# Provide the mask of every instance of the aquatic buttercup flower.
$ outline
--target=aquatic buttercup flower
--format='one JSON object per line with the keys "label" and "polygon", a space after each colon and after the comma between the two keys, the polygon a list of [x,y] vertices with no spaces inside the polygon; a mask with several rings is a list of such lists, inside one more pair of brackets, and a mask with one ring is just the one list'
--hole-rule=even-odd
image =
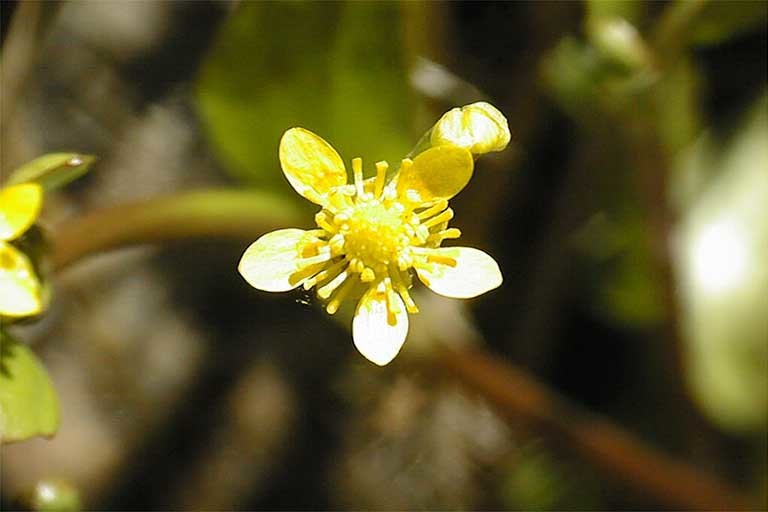
{"label": "aquatic buttercup flower", "polygon": [[43,195],[42,187],[35,183],[24,183],[0,189],[0,316],[9,317],[21,317],[34,315],[40,312],[43,307],[41,288],[32,264],[28,257],[10,242],[20,237],[34,224],[41,210]]}
{"label": "aquatic buttercup flower", "polygon": [[282,169],[288,181],[299,194],[322,207],[315,217],[317,229],[282,229],[265,234],[245,250],[238,268],[242,276],[255,288],[272,292],[286,291],[302,286],[306,289],[316,288],[318,297],[326,301],[326,312],[334,314],[346,298],[359,298],[352,325],[354,344],[365,357],[379,365],[386,365],[397,355],[405,340],[408,329],[408,313],[418,313],[418,308],[410,294],[414,273],[423,284],[441,295],[457,298],[475,297],[499,286],[503,278],[495,260],[483,251],[468,247],[439,247],[444,240],[459,238],[460,230],[447,226],[454,214],[447,201],[462,190],[473,174],[474,158],[469,149],[452,144],[434,145],[411,159],[404,159],[398,172],[387,181],[388,163],[383,161],[375,164],[376,176],[364,179],[362,159],[352,159],[353,182],[349,183],[344,161],[326,140],[303,128],[291,128],[281,138],[279,153]]}

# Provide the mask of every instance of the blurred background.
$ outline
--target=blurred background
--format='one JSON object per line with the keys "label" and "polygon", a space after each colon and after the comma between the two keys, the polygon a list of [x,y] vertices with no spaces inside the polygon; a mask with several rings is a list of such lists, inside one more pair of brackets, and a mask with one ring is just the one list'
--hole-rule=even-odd
{"label": "blurred background", "polygon": [[[398,162],[447,109],[485,99],[508,117],[513,142],[507,150],[480,158],[471,184],[452,202],[464,244],[492,253],[506,278],[501,288],[469,302],[444,301],[425,293],[416,298],[423,312],[411,317],[411,332],[400,356],[384,369],[373,366],[355,351],[346,323],[334,322],[309,293],[265,294],[250,288],[235,271],[241,253],[257,236],[144,245],[83,259],[56,276],[52,308],[41,321],[14,330],[43,358],[61,398],[62,426],[57,436],[2,447],[2,509],[19,507],[17,499],[43,479],[58,479],[77,489],[85,509],[115,510],[480,509],[546,510],[677,509],[685,505],[645,489],[642,464],[630,454],[625,467],[606,471],[598,455],[613,448],[607,436],[588,449],[568,434],[569,417],[605,419],[682,464],[696,468],[739,491],[760,508],[766,508],[768,401],[768,110],[766,90],[766,2],[663,1],[505,2],[163,2],[119,1],[3,2],[2,174],[45,152],[79,151],[100,157],[90,173],[47,200],[43,223],[52,239],[83,213],[206,186],[262,191],[277,211],[309,227],[314,211],[284,181],[277,157],[278,138],[291,126],[304,126],[329,140],[345,159]],[[434,355],[434,339],[474,350],[539,389],[546,389],[570,415],[531,422],[465,382],[464,374]],[[659,485],[677,489],[674,471]]]}

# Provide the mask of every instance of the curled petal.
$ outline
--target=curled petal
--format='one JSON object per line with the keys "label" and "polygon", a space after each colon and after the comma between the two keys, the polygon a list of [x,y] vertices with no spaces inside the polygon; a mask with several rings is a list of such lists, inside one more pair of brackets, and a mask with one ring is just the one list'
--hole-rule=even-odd
{"label": "curled petal", "polygon": [[238,266],[238,270],[245,280],[253,287],[264,291],[277,292],[288,291],[297,287],[310,276],[304,271],[314,266],[319,266],[316,261],[307,262],[300,257],[299,250],[299,243],[312,238],[305,230],[290,228],[275,231],[265,234],[250,245],[243,255]]}
{"label": "curled petal", "polygon": [[459,108],[455,108],[444,114],[432,130],[431,141],[433,146],[444,144],[452,144],[464,148],[477,155],[495,151],[502,151],[510,141],[510,134],[507,121],[503,114],[493,106],[485,102],[478,102]]}
{"label": "curled petal", "polygon": [[388,364],[399,352],[405,340],[408,329],[408,318],[405,306],[400,298],[396,295],[390,294],[388,303],[387,294],[372,288],[364,294],[359,303],[353,321],[353,339],[356,347],[362,355],[372,362],[380,366]]}
{"label": "curled petal", "polygon": [[453,146],[445,145],[431,148],[419,154],[412,162],[405,160],[399,174],[397,185],[398,196],[413,203],[425,203],[441,199],[448,199],[454,196],[464,188],[472,176],[474,163],[471,153],[465,149]]}
{"label": "curled petal", "polygon": [[10,244],[0,241],[0,315],[8,317],[17,317],[32,316],[41,312],[44,306],[41,287],[31,263],[25,255]]}
{"label": "curled petal", "polygon": [[302,128],[290,128],[283,136],[280,142],[279,157],[284,174],[295,190],[304,197],[317,204],[323,204],[325,195],[329,193],[332,188],[347,184],[347,173],[342,159],[331,145],[323,139],[310,131]]}
{"label": "curled petal", "polygon": [[0,190],[0,240],[11,240],[16,238],[26,231],[36,220],[42,206],[43,193],[41,185],[33,183],[16,184]]}
{"label": "curled petal", "polygon": [[491,256],[477,249],[465,247],[449,247],[430,250],[427,264],[416,266],[417,274],[420,280],[432,290],[441,295],[454,298],[469,298],[477,296],[500,286],[503,280],[498,264]]}

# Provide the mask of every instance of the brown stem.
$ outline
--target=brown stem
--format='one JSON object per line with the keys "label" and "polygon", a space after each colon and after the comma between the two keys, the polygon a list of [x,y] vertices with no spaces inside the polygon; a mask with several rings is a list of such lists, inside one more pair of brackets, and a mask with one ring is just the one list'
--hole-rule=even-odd
{"label": "brown stem", "polygon": [[749,500],[736,490],[709,474],[672,458],[651,447],[610,421],[593,414],[582,412],[539,382],[524,370],[501,362],[476,349],[455,350],[444,348],[439,352],[438,362],[465,385],[485,398],[505,417],[512,422],[526,427],[557,441],[612,477],[618,479],[638,493],[651,497],[660,504],[674,509],[697,510],[753,510]]}

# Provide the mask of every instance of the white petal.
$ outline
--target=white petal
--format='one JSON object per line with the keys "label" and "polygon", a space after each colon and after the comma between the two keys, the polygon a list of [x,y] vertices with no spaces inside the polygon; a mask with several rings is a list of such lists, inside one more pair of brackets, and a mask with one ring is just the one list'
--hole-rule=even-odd
{"label": "white petal", "polygon": [[440,263],[432,263],[425,267],[416,267],[417,273],[421,281],[436,293],[453,298],[471,298],[498,287],[503,281],[502,275],[496,261],[489,255],[477,249],[464,247],[446,247],[432,250],[432,254],[451,258],[456,262],[456,266]]}
{"label": "white petal", "polygon": [[300,285],[308,276],[297,277],[297,272],[306,268],[301,262],[298,250],[298,244],[308,235],[305,230],[290,228],[275,231],[265,234],[250,245],[241,258],[238,268],[239,272],[252,287],[265,291],[276,292],[288,291]]}
{"label": "white petal", "polygon": [[361,354],[374,363],[380,366],[388,364],[399,352],[405,340],[408,330],[408,316],[402,300],[396,295],[392,295],[397,313],[390,313],[387,307],[386,294],[371,288],[360,300],[353,321],[353,336],[354,344]]}
{"label": "white petal", "polygon": [[11,245],[0,241],[0,315],[11,317],[19,317],[30,316],[40,313],[45,305],[42,299],[41,287],[34,271],[32,264],[26,256]]}

